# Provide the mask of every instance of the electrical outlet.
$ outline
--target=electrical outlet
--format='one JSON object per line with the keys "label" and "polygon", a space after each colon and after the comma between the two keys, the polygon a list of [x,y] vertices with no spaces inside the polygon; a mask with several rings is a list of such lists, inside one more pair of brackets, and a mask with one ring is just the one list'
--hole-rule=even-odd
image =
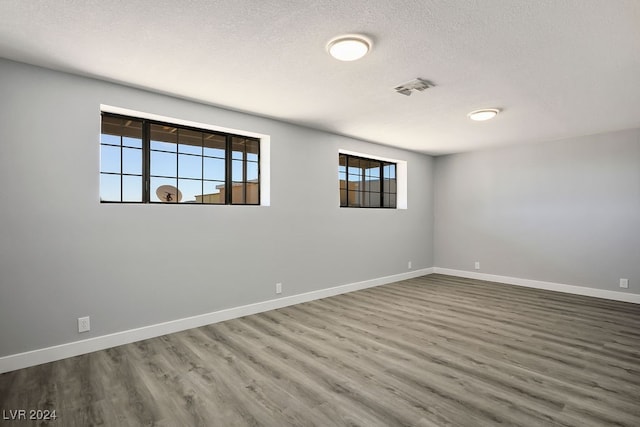
{"label": "electrical outlet", "polygon": [[408,269],[411,269],[412,267],[412,262],[410,261],[408,261]]}
{"label": "electrical outlet", "polygon": [[90,317],[89,316],[85,317],[78,318],[78,332],[80,333],[90,331]]}
{"label": "electrical outlet", "polygon": [[276,294],[281,294],[282,292],[282,283],[276,283]]}
{"label": "electrical outlet", "polygon": [[620,289],[621,288],[628,288],[629,286],[629,280],[625,278],[621,278],[619,282]]}
{"label": "electrical outlet", "polygon": [[480,263],[481,262],[477,261],[475,263],[475,269],[478,270],[480,269]]}

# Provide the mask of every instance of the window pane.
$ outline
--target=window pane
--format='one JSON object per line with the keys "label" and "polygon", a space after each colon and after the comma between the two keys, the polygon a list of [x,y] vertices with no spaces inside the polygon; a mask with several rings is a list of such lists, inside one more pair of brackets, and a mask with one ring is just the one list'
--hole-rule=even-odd
{"label": "window pane", "polygon": [[123,195],[122,199],[126,202],[142,202],[142,176],[123,176]]}
{"label": "window pane", "polygon": [[396,177],[395,172],[395,165],[391,164],[388,164],[384,166],[384,178],[394,178]]}
{"label": "window pane", "polygon": [[112,172],[119,173],[121,172],[120,157],[120,147],[117,147],[101,145],[101,146],[100,172]]}
{"label": "window pane", "polygon": [[371,178],[367,177],[364,182],[363,185],[363,189],[366,191],[376,191],[376,188],[379,188],[378,181],[372,181]]}
{"label": "window pane", "polygon": [[122,121],[123,125],[121,129],[121,133],[123,136],[123,145],[135,146],[136,147],[141,148],[142,136],[143,135],[142,128],[142,121],[138,120],[123,118]]}
{"label": "window pane", "polygon": [[180,154],[179,157],[178,172],[178,176],[182,178],[202,178],[202,156]]}
{"label": "window pane", "polygon": [[244,152],[242,151],[237,151],[235,148],[232,153],[232,158],[236,160],[243,160],[244,158]]}
{"label": "window pane", "polygon": [[369,207],[369,193],[367,192],[363,192],[361,195],[361,206],[364,207]]}
{"label": "window pane", "polygon": [[358,159],[349,159],[349,163],[348,172],[349,174],[360,175],[362,174],[362,171],[360,167],[360,160]]}
{"label": "window pane", "polygon": [[385,192],[394,193],[397,191],[396,188],[396,182],[397,182],[394,178],[393,180],[387,179],[385,179],[384,182],[383,191]]}
{"label": "window pane", "polygon": [[[150,129],[151,149],[159,149],[172,151],[176,151],[176,146],[171,144],[177,144],[177,138],[178,130],[176,127],[158,124],[150,124]],[[157,146],[153,147],[155,143]],[[167,145],[166,143],[172,143]]]}
{"label": "window pane", "polygon": [[208,158],[204,158],[204,179],[224,181],[225,179],[225,159]]}
{"label": "window pane", "polygon": [[380,193],[378,192],[371,192],[369,193],[368,194],[368,206],[371,207],[380,207]]}
{"label": "window pane", "polygon": [[357,191],[348,191],[348,205],[351,206],[359,206],[360,204],[361,193]]}
{"label": "window pane", "polygon": [[[142,132],[142,122],[139,120],[111,116],[107,114],[103,114],[101,124],[101,141],[104,143],[115,144],[119,145],[121,135],[126,145],[133,146],[132,144],[141,144]],[[139,147],[139,145],[134,146]]]}
{"label": "window pane", "polygon": [[176,152],[177,148],[177,145],[172,143],[161,142],[152,140],[150,143],[151,145],[151,149],[153,150],[157,150],[171,152]]}
{"label": "window pane", "polygon": [[245,187],[244,183],[238,182],[234,182],[232,188],[232,204],[241,204],[245,203],[245,197],[244,193]]}
{"label": "window pane", "polygon": [[396,200],[397,198],[395,194],[390,194],[389,197],[389,203],[387,207],[391,207],[395,208],[396,206]]}
{"label": "window pane", "polygon": [[183,129],[178,129],[178,151],[181,153],[197,154],[200,155],[202,154],[202,142],[203,136],[202,132],[195,131]]}
{"label": "window pane", "polygon": [[204,193],[202,197],[203,203],[214,204],[224,204],[225,202],[224,182],[218,181],[204,181]]}
{"label": "window pane", "polygon": [[259,141],[251,140],[247,140],[245,146],[246,146],[246,150],[247,160],[252,161],[258,161],[259,159]]}
{"label": "window pane", "polygon": [[370,165],[366,170],[366,176],[370,177],[371,178],[378,178],[379,180],[380,174],[380,166],[377,162],[374,166]]}
{"label": "window pane", "polygon": [[390,207],[395,208],[396,206],[396,202],[397,198],[395,194],[384,193],[383,204],[384,207]]}
{"label": "window pane", "polygon": [[182,194],[182,198],[181,203],[201,203],[202,197],[202,180],[179,179],[178,188]]}
{"label": "window pane", "polygon": [[120,145],[121,141],[121,139],[119,135],[113,135],[101,133],[101,143],[103,144]]}
{"label": "window pane", "polygon": [[259,204],[259,184],[254,182],[250,182],[246,184],[246,203],[249,204]]}
{"label": "window pane", "polygon": [[248,162],[246,163],[247,173],[247,181],[254,181],[258,180],[258,163],[256,162]]}
{"label": "window pane", "polygon": [[392,195],[395,201],[396,182],[395,178],[396,174],[396,165],[393,163],[385,162],[374,159],[361,158],[345,154],[339,154],[338,175],[340,183],[339,187],[341,206],[354,207],[377,208],[382,207],[383,202],[381,198],[383,194],[383,190],[387,193],[385,201]]}
{"label": "window pane", "polygon": [[226,137],[221,135],[207,134],[204,139],[204,155],[212,157],[224,158],[226,149]]}
{"label": "window pane", "polygon": [[201,146],[196,146],[180,144],[178,146],[178,151],[181,153],[197,155],[202,155],[202,150],[203,150]]}
{"label": "window pane", "polygon": [[349,175],[348,177],[350,188],[350,189],[355,190],[363,190],[364,186],[364,181],[363,181],[361,176],[359,175]]}
{"label": "window pane", "polygon": [[120,145],[120,137],[122,129],[122,119],[120,118],[104,115],[103,114],[101,122],[101,143]]}
{"label": "window pane", "polygon": [[121,200],[120,175],[100,174],[100,197],[101,201],[116,201],[120,202]]}
{"label": "window pane", "polygon": [[240,160],[233,160],[232,165],[232,180],[235,181],[242,181],[244,180],[243,175],[243,164],[244,162]]}
{"label": "window pane", "polygon": [[138,149],[127,148],[123,148],[123,168],[122,172],[129,174],[142,174],[142,150]]}
{"label": "window pane", "polygon": [[339,157],[339,164],[338,173],[340,193],[340,205],[345,207],[346,203],[346,191],[343,190],[347,187],[346,178],[347,178],[346,171],[346,155],[340,154]]}
{"label": "window pane", "polygon": [[176,154],[153,151],[151,151],[151,165],[150,169],[151,175],[162,176],[177,176],[177,171],[176,164],[177,158]]}
{"label": "window pane", "polygon": [[[158,178],[152,177],[150,181],[150,200],[153,202],[177,203],[180,196],[176,197],[177,179],[173,178]],[[162,187],[164,186],[171,186],[169,187]]]}
{"label": "window pane", "polygon": [[136,148],[142,148],[142,139],[136,138],[124,137],[122,141],[122,143],[124,146]]}
{"label": "window pane", "polygon": [[244,138],[234,137],[232,139],[232,158],[235,159],[242,160],[244,159],[245,143],[246,140]]}
{"label": "window pane", "polygon": [[[259,204],[260,177],[259,173],[260,139],[232,135],[133,118],[103,113],[101,125],[101,167],[101,198],[111,201],[193,203],[214,203]],[[225,183],[230,181],[234,183],[230,188],[225,188]],[[145,190],[147,180],[149,180],[149,195]],[[148,157],[149,169],[144,166]]]}

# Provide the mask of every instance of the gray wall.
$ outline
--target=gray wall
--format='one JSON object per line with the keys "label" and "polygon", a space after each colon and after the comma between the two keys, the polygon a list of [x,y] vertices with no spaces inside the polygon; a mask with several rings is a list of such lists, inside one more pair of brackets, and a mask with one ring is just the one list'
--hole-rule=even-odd
{"label": "gray wall", "polygon": [[[415,269],[432,267],[432,157],[425,156],[131,88],[0,60],[0,356],[27,351],[275,298],[275,282],[282,282],[285,296],[406,272],[409,259]],[[271,135],[271,207],[225,206],[123,205],[99,203],[99,149],[100,103],[209,124]],[[337,164],[339,148],[408,161],[408,210],[363,210],[339,208]],[[76,318],[91,315],[92,331],[78,335]]]}
{"label": "gray wall", "polygon": [[[474,260],[482,263],[478,272],[634,293],[640,293],[640,130],[631,130],[565,140],[446,156],[435,159],[435,263],[437,267],[474,271]],[[630,278],[629,290],[619,288],[619,278]]]}

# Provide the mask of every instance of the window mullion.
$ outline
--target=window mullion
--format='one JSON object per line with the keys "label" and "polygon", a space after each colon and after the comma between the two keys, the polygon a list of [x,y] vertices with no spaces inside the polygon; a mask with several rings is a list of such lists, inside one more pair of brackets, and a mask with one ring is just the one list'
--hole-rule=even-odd
{"label": "window mullion", "polygon": [[[154,196],[151,178],[152,165],[156,171],[156,152],[163,153],[175,152],[154,147],[153,166],[152,159],[151,139],[155,137],[155,126],[170,126],[175,128],[177,139],[175,153],[175,174],[157,172],[153,179],[158,178],[160,184],[172,184],[181,191],[187,191],[190,203],[192,196],[198,197],[198,193],[202,195],[202,203],[209,204],[234,204],[233,152],[235,139],[244,140],[244,147],[239,149],[244,157],[236,163],[243,169],[238,174],[241,195],[245,200],[236,200],[237,204],[247,204],[250,195],[252,204],[259,204],[260,192],[260,144],[257,144],[257,160],[248,161],[248,151],[253,157],[256,145],[253,139],[249,150],[246,138],[216,131],[216,139],[211,147],[215,154],[210,165],[205,161],[204,149],[206,136],[201,129],[187,127],[146,119],[102,112],[101,132],[107,134],[109,139],[100,140],[101,157],[105,153],[105,159],[109,159],[111,166],[102,168],[105,163],[102,157],[100,165],[100,200],[106,202],[140,201],[142,203],[151,203]],[[192,169],[198,167],[192,151],[185,152],[183,164],[178,147],[183,135],[187,145],[200,145],[200,175],[191,175]],[[204,196],[209,184],[212,186],[211,194],[224,192],[224,198],[210,196],[210,203],[205,203]],[[173,160],[157,158],[157,168],[167,167],[174,168]],[[254,169],[249,173],[248,166],[257,163],[257,178],[249,189],[248,177],[255,174]],[[209,168],[212,175],[209,180],[205,180],[205,164]],[[132,164],[133,154],[140,159],[137,165]],[[224,152],[221,165],[218,153],[222,148]],[[160,131],[159,141],[164,141],[164,131]],[[141,194],[130,200],[132,192]],[[225,168],[223,176],[219,174],[221,166]],[[222,185],[225,189],[216,190],[216,185]],[[256,187],[258,201],[252,190]],[[192,134],[194,132],[200,132],[199,138]],[[128,126],[132,120],[136,122],[132,127]],[[200,183],[199,187],[193,180],[198,179]],[[129,142],[128,137],[137,139]],[[186,181],[181,184],[180,176]],[[136,171],[128,170],[135,166]],[[140,178],[137,184],[134,179]],[[139,150],[137,155],[133,150]],[[128,168],[125,172],[125,162]]]}
{"label": "window mullion", "polygon": [[379,172],[379,206],[383,208],[384,207],[384,178],[383,174],[384,168],[384,163],[380,161]]}
{"label": "window mullion", "polygon": [[124,190],[124,178],[123,169],[124,171],[123,163],[124,159],[123,150],[123,126],[121,122],[120,129],[120,164],[120,202],[123,202],[124,198],[123,194]]}
{"label": "window mullion", "polygon": [[[396,178],[394,173],[394,179],[388,178],[389,191],[385,191],[385,167],[389,166],[393,167],[395,172],[396,164],[380,160],[340,153],[339,158],[340,163],[344,158],[345,173],[344,181],[345,185],[344,189],[346,196],[344,204],[341,199],[340,207],[361,208],[396,208],[395,203],[391,204],[391,194],[396,198],[397,192],[396,190],[391,191],[392,181],[395,188]],[[378,168],[378,190],[374,191],[376,175],[373,169]],[[350,169],[351,167],[355,170],[353,174],[355,181],[351,181]],[[385,195],[389,196],[389,200],[385,205]],[[378,205],[373,199],[378,198]],[[351,183],[355,184],[354,185],[352,191]],[[354,162],[358,164],[353,166]],[[372,166],[377,163],[376,167]],[[353,198],[349,197],[353,194]]]}
{"label": "window mullion", "polygon": [[225,204],[232,204],[232,190],[233,192],[232,183],[232,138],[229,134],[226,137],[225,164]]}
{"label": "window mullion", "polygon": [[361,162],[360,170],[361,168],[361,175],[359,191],[360,200],[359,203],[360,207],[367,207],[369,206],[364,206],[366,182],[366,165],[363,166]]}
{"label": "window mullion", "polygon": [[180,203],[180,192],[181,192],[179,184],[180,180],[180,172],[179,164],[180,154],[179,150],[180,136],[180,128],[176,126],[176,142],[175,146],[176,160],[176,176],[175,180],[176,196],[176,203]]}
{"label": "window mullion", "polygon": [[205,135],[203,131],[201,134],[201,159],[200,157],[201,163],[201,174],[200,179],[201,189],[202,199],[202,203],[204,203],[204,174],[205,170],[204,161],[204,147]]}
{"label": "window mullion", "polygon": [[142,172],[143,176],[142,183],[143,187],[142,202],[145,203],[150,203],[150,133],[149,124],[148,120],[142,120],[143,155],[143,159]]}
{"label": "window mullion", "polygon": [[247,204],[247,168],[248,164],[247,157],[247,142],[245,139],[243,146],[243,181],[242,185],[243,193],[243,198],[244,204]]}
{"label": "window mullion", "polygon": [[258,155],[257,159],[258,163],[257,165],[258,171],[258,178],[257,187],[258,199],[257,201],[259,205],[261,202],[261,145],[259,142],[258,147]]}
{"label": "window mullion", "polygon": [[349,166],[350,156],[345,156],[346,170],[346,196],[347,194],[345,207],[349,207],[349,194],[350,196],[349,189]]}

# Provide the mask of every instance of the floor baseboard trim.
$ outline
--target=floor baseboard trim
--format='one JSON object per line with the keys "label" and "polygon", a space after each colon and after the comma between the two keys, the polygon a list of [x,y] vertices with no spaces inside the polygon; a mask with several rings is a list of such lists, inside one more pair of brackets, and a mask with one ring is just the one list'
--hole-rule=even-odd
{"label": "floor baseboard trim", "polygon": [[309,292],[265,301],[170,321],[73,342],[16,354],[0,357],[0,373],[11,371],[80,355],[138,341],[245,316],[337,295],[431,274],[435,271],[432,267],[402,273]]}
{"label": "floor baseboard trim", "polygon": [[505,276],[444,268],[434,267],[434,273],[494,282],[526,287],[556,291],[560,292],[593,297],[640,304],[640,294],[635,294],[571,285]]}

